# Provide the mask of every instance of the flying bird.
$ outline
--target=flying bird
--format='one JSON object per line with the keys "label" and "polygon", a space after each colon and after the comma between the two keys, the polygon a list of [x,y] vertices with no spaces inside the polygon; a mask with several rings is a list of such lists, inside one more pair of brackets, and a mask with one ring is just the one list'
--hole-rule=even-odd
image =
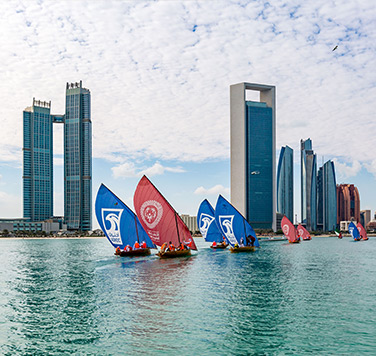
{"label": "flying bird", "polygon": [[336,45],[333,49],[332,51],[335,51],[338,47],[338,45]]}

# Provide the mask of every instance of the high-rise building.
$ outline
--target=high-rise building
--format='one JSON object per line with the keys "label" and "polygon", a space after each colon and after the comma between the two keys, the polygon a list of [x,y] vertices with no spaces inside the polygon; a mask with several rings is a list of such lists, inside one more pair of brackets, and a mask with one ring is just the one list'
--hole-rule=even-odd
{"label": "high-rise building", "polygon": [[92,199],[91,188],[92,184],[91,180],[92,170],[91,164],[92,158],[91,108],[90,90],[82,87],[82,80],[78,83],[66,84],[66,107],[64,129],[64,216],[68,229],[85,231],[91,230],[92,222],[92,210],[91,206]]}
{"label": "high-rise building", "polygon": [[340,224],[341,221],[349,221],[353,219],[360,223],[360,198],[358,190],[353,184],[341,184],[337,186],[337,224]]}
{"label": "high-rise building", "polygon": [[[254,228],[263,228],[276,230],[276,197],[275,146],[276,134],[275,86],[247,83],[238,83],[230,86],[230,108],[231,120],[230,124],[231,132],[231,202],[246,218]],[[260,95],[260,102],[248,101],[246,97],[247,90],[259,91]]]}
{"label": "high-rise building", "polygon": [[293,149],[288,146],[283,146],[281,150],[279,158],[277,173],[277,212],[282,214],[286,216],[293,223],[293,190],[294,188],[293,183],[294,179],[293,170]]}
{"label": "high-rise building", "polygon": [[364,228],[365,226],[366,228],[367,224],[371,221],[371,211],[369,210],[361,210],[360,213],[360,221]]}
{"label": "high-rise building", "polygon": [[317,218],[316,214],[317,210],[317,181],[317,168],[316,155],[312,149],[312,142],[309,138],[306,140],[300,140],[301,152],[301,216],[302,224],[305,225],[308,230],[316,230],[316,226]]}
{"label": "high-rise building", "polygon": [[40,101],[33,99],[33,103],[31,107],[26,108],[23,113],[23,216],[31,221],[42,221],[52,217],[53,213],[53,128],[52,119],[50,113],[50,102]]}
{"label": "high-rise building", "polygon": [[318,174],[317,185],[317,228],[326,231],[334,231],[337,226],[337,198],[336,181],[334,163],[331,161],[327,161],[319,170]]}

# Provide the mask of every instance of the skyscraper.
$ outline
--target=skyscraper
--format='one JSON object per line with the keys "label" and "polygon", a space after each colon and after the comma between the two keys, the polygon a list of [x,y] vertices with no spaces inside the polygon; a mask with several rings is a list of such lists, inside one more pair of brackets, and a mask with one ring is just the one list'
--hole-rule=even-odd
{"label": "skyscraper", "polygon": [[281,147],[281,150],[278,164],[277,175],[277,212],[282,214],[286,216],[293,223],[293,183],[294,178],[293,173],[293,149],[288,146]]}
{"label": "skyscraper", "polygon": [[68,229],[87,231],[85,230],[91,230],[92,222],[91,201],[92,203],[91,187],[92,183],[91,181],[92,169],[91,165],[92,155],[91,112],[91,102],[90,91],[82,86],[82,80],[78,83],[67,83],[66,88],[66,107],[64,129],[64,216]]}
{"label": "skyscraper", "polygon": [[53,138],[52,119],[50,113],[50,102],[39,101],[33,100],[33,105],[25,109],[23,113],[23,197],[23,217],[33,221],[41,221],[52,217],[53,213]]}
{"label": "skyscraper", "polygon": [[316,194],[317,190],[317,181],[316,183],[317,175],[317,170],[316,155],[312,149],[312,142],[309,138],[306,140],[300,140],[301,148],[301,216],[302,224],[304,224],[308,230],[316,230],[316,225],[317,219],[316,215],[317,207],[317,198]]}
{"label": "skyscraper", "polygon": [[360,199],[358,189],[352,184],[341,184],[337,186],[337,224],[340,224],[341,221],[349,221],[354,218],[357,222],[360,222]]}
{"label": "skyscraper", "polygon": [[334,231],[337,225],[337,196],[336,181],[334,163],[331,161],[327,161],[319,170],[318,174],[317,185],[317,225],[324,231]]}
{"label": "skyscraper", "polygon": [[[254,228],[266,228],[276,230],[276,193],[275,170],[275,139],[276,135],[275,126],[275,86],[247,83],[238,83],[230,86],[231,138],[231,202],[246,218]],[[246,101],[246,90],[252,90],[260,92],[260,102]]]}

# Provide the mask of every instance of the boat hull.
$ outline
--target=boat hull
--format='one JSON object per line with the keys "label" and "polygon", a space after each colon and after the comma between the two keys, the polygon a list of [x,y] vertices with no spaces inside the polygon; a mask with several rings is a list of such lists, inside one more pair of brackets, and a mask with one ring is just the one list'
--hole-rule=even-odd
{"label": "boat hull", "polygon": [[169,251],[163,252],[165,253],[158,252],[156,255],[162,259],[164,259],[180,257],[190,256],[191,254],[191,250],[189,249],[184,249],[186,250],[181,250]]}
{"label": "boat hull", "polygon": [[221,243],[219,245],[218,243],[215,247],[211,246],[210,247],[210,248],[215,249],[226,249],[228,245],[229,244],[225,244]]}
{"label": "boat hull", "polygon": [[118,255],[122,257],[131,257],[142,256],[146,256],[151,254],[151,252],[149,248],[145,248],[141,249],[137,249],[129,251],[121,251],[120,254],[116,254],[115,252],[115,255]]}
{"label": "boat hull", "polygon": [[291,241],[288,242],[292,244],[300,243],[300,238],[299,240]]}
{"label": "boat hull", "polygon": [[230,247],[230,252],[233,253],[247,252],[251,252],[255,251],[255,247],[253,246],[245,246],[243,247],[238,247],[236,248]]}

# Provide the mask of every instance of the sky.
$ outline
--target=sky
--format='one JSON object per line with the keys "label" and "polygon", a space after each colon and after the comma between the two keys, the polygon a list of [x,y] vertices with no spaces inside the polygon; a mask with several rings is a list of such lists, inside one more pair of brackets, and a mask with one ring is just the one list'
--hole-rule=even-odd
{"label": "sky", "polygon": [[[0,101],[0,217],[22,217],[22,166],[23,110],[32,104],[32,99],[51,101],[51,114],[63,114],[65,109],[65,87],[67,82],[81,82],[91,91],[93,142],[93,204],[100,184],[104,183],[128,205],[133,208],[133,194],[141,175],[146,174],[179,213],[196,215],[200,202],[206,197],[214,206],[219,193],[230,199],[230,118],[229,85],[243,82],[276,85],[277,163],[281,146],[288,145],[294,149],[295,201],[294,212],[300,220],[300,139],[311,138],[319,165],[331,158],[335,163],[337,183],[354,183],[359,189],[362,209],[376,210],[376,165],[375,148],[376,126],[376,4],[375,0],[257,1],[33,1],[0,1]],[[63,130],[61,125],[54,125],[54,215],[63,215]],[[93,215],[93,228],[99,227]],[[252,92],[249,99],[257,99]]]}

